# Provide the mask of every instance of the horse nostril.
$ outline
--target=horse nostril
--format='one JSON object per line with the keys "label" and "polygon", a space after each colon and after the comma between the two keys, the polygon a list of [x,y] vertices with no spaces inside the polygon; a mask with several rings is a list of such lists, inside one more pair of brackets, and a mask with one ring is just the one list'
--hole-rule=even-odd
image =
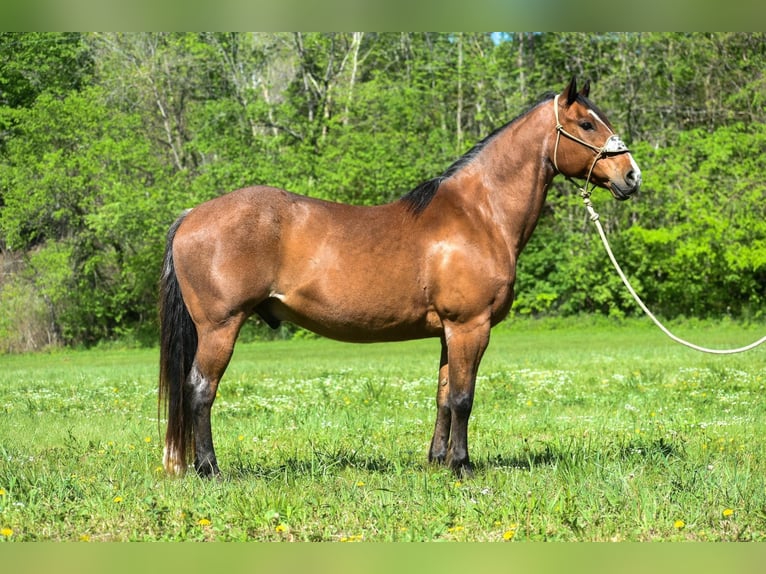
{"label": "horse nostril", "polygon": [[632,169],[626,173],[625,178],[626,183],[627,183],[633,187],[638,187],[641,182],[641,175],[640,171]]}

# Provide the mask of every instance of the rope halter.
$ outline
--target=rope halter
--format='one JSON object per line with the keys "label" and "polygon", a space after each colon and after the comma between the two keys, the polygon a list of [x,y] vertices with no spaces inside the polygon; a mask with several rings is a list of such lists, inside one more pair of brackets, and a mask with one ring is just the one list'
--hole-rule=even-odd
{"label": "rope halter", "polygon": [[[603,145],[599,147],[579,138],[567,131],[559,121],[559,108],[558,104],[559,96],[557,93],[553,101],[556,124],[555,128],[557,133],[553,157],[554,166],[557,172],[562,173],[557,164],[557,156],[560,139],[562,135],[592,150],[596,154],[588,172],[585,185],[580,191],[584,194],[591,195],[587,189],[590,182],[593,170],[598,160],[602,158],[629,152],[629,149],[617,134],[613,134],[607,138]],[[569,177],[565,175],[566,178],[576,186],[578,185]]]}

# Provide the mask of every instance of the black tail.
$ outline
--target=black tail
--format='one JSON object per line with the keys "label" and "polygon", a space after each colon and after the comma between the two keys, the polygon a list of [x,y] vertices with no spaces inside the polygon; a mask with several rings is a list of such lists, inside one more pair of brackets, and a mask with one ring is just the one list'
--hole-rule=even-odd
{"label": "black tail", "polygon": [[159,415],[164,410],[167,417],[164,462],[166,471],[172,474],[182,474],[190,462],[192,451],[192,435],[191,414],[184,399],[184,384],[192,368],[198,342],[196,329],[185,305],[175,271],[172,248],[176,232],[186,215],[185,213],[170,227],[167,238],[162,276],[160,283],[159,306],[161,343],[160,352],[159,397]]}

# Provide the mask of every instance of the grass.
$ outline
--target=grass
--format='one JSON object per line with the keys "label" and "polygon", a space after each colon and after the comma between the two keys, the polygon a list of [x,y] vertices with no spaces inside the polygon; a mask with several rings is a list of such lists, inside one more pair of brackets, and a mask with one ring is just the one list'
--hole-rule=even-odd
{"label": "grass", "polygon": [[[0,357],[0,540],[100,540],[523,541],[766,540],[765,349],[728,357],[710,357],[676,346],[644,321],[614,323],[585,320],[565,323],[520,321],[498,327],[482,365],[469,433],[475,478],[464,481],[425,461],[433,423],[438,341],[352,346],[322,339],[240,344],[220,390],[213,414],[213,428],[222,480],[168,479],[162,473],[156,398],[157,350],[100,350]],[[730,323],[681,325],[679,334],[708,345],[738,346],[762,335],[757,330]]]}

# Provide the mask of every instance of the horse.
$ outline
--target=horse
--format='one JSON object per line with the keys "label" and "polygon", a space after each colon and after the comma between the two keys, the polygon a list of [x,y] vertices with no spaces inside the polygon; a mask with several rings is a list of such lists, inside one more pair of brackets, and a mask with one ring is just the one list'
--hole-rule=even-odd
{"label": "horse", "polygon": [[160,287],[160,352],[159,407],[168,419],[162,464],[169,475],[183,475],[192,462],[199,477],[220,475],[211,432],[211,408],[243,322],[254,313],[274,329],[286,320],[325,337],[348,342],[377,342],[439,337],[441,345],[436,397],[436,418],[427,460],[450,467],[459,477],[473,474],[468,449],[468,425],[479,364],[490,340],[490,329],[508,315],[513,301],[517,260],[535,228],[551,182],[558,173],[609,190],[616,200],[626,200],[639,189],[642,172],[604,114],[589,99],[589,81],[578,91],[574,76],[560,94],[548,93],[532,107],[476,144],[439,176],[425,182],[392,203],[370,206],[357,206],[316,199],[268,186],[247,187],[217,197],[184,212],[168,230]]}

